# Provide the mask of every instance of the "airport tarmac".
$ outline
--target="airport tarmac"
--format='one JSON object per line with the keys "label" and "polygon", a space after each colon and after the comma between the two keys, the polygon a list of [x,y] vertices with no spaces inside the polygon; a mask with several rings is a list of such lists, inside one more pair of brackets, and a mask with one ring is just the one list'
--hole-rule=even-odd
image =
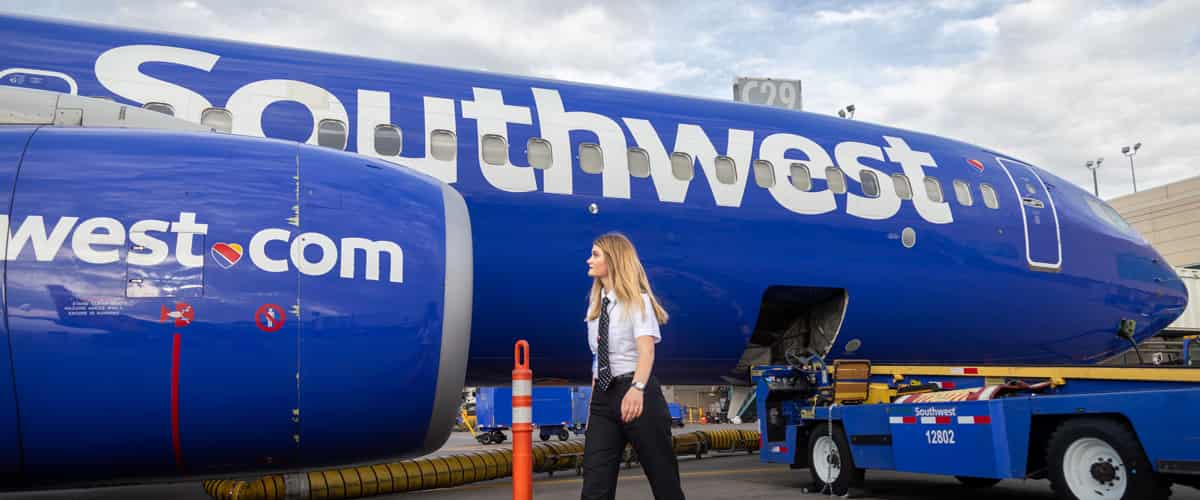
{"label": "airport tarmac", "polygon": [[[689,499],[774,499],[778,498],[817,499],[829,496],[805,490],[810,487],[809,470],[791,470],[786,466],[760,463],[757,453],[709,456],[699,460],[692,457],[679,457],[683,489]],[[886,500],[957,499],[968,497],[977,500],[1053,499],[1053,495],[1046,480],[1006,480],[989,489],[973,490],[959,485],[955,479],[941,476],[873,471],[868,473],[865,487],[852,492],[851,498]],[[41,500],[159,500],[163,499],[206,500],[210,498],[196,481],[177,483],[20,493],[0,494],[0,500],[32,499]],[[506,478],[446,489],[371,497],[378,499],[398,500],[403,498],[472,500],[503,498],[510,495],[511,482]],[[579,498],[581,478],[569,470],[553,474],[535,474],[534,493],[538,499],[566,500]],[[636,466],[621,470],[617,498],[636,500],[653,498],[642,471]],[[446,445],[433,455],[443,455],[463,451],[485,449],[466,433],[454,433]],[[1200,500],[1200,490],[1176,485],[1173,490],[1172,500]],[[681,432],[727,428],[755,429],[755,425],[706,425],[685,427]]]}

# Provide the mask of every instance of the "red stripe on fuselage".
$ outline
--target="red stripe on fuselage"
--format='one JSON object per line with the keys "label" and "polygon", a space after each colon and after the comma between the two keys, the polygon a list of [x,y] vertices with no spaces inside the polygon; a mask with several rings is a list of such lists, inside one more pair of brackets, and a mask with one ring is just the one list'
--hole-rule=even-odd
{"label": "red stripe on fuselage", "polygon": [[179,372],[181,341],[181,335],[175,332],[173,340],[171,377],[171,420],[172,442],[176,465],[179,472],[184,472],[184,465],[181,447],[179,413]]}

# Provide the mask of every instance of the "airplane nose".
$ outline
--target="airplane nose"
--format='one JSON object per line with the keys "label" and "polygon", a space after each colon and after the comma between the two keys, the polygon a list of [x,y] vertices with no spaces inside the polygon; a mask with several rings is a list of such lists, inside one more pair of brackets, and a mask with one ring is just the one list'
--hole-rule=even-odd
{"label": "airplane nose", "polygon": [[1164,285],[1173,299],[1174,305],[1180,309],[1180,314],[1189,302],[1193,298],[1189,296],[1188,289],[1183,279],[1172,266],[1167,265],[1165,274]]}
{"label": "airplane nose", "polygon": [[1187,307],[1189,300],[1189,294],[1186,284],[1174,268],[1165,261],[1157,251],[1147,245],[1147,249],[1153,256],[1153,261],[1158,264],[1153,281],[1158,285],[1156,296],[1151,307],[1155,311],[1150,314],[1153,325],[1152,332],[1156,332],[1168,326],[1181,316]]}

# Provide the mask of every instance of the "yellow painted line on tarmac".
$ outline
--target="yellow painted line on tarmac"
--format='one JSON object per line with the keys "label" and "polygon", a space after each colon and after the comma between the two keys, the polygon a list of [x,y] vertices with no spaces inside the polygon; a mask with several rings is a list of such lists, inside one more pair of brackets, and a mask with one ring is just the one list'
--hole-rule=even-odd
{"label": "yellow painted line on tarmac", "polygon": [[[762,467],[739,469],[730,469],[710,471],[700,471],[684,472],[680,473],[681,478],[694,477],[701,477],[764,472],[778,472],[782,466]],[[464,486],[449,488],[426,490],[412,493],[427,493],[451,490],[461,491],[466,490],[477,490],[501,488],[511,488],[511,480],[499,483]],[[534,480],[534,485],[549,485],[582,483],[582,476],[568,479]],[[645,475],[630,473],[619,477],[629,479],[646,480]],[[622,470],[641,472],[640,468],[636,469],[624,469]]]}

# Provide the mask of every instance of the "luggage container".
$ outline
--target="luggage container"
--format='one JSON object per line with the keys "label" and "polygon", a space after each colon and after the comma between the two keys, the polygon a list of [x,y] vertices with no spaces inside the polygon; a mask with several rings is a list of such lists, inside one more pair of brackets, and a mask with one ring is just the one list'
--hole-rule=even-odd
{"label": "luggage container", "polygon": [[669,412],[673,426],[680,427],[680,428],[685,427],[683,409],[678,403],[669,403],[668,406]]}
{"label": "luggage container", "polygon": [[[532,419],[542,441],[547,441],[555,437],[564,441],[570,438],[572,433],[581,434],[586,426],[588,406],[591,393],[591,387],[551,386],[533,387],[532,399],[533,405]],[[478,389],[476,409],[479,432],[475,438],[482,444],[502,444],[508,437],[504,432],[510,428],[512,415],[511,401],[512,393],[510,387],[487,387]]]}

